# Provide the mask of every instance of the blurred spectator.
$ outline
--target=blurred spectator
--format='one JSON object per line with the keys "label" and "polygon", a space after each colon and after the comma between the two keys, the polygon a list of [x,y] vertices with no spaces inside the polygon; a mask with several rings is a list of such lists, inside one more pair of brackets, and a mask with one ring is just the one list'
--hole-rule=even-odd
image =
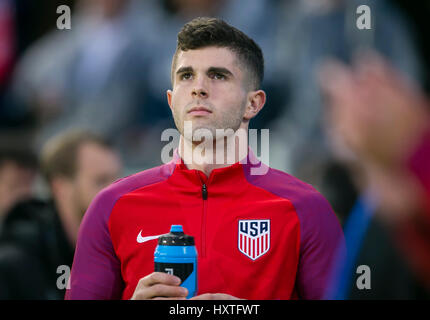
{"label": "blurred spectator", "polygon": [[[271,125],[271,147],[276,150],[277,158],[284,163],[275,164],[281,169],[289,172],[319,188],[322,187],[322,176],[328,164],[334,160],[322,129],[322,102],[318,84],[314,76],[318,66],[326,57],[335,57],[341,61],[349,62],[358,48],[372,48],[387,57],[393,65],[414,79],[421,79],[421,64],[408,19],[388,0],[373,1],[367,0],[283,0],[281,24],[277,33],[276,64],[285,76],[284,84],[289,87],[290,98],[282,113]],[[371,30],[359,30],[356,26],[357,15],[356,10],[359,5],[368,5],[371,9]]]}
{"label": "blurred spectator", "polygon": [[145,93],[143,80],[145,75],[144,64],[146,57],[141,44],[138,21],[130,8],[128,0],[101,0],[97,1],[78,1],[72,14],[72,30],[54,30],[34,44],[20,60],[13,78],[12,93],[17,105],[22,106],[36,115],[39,128],[36,143],[39,149],[47,139],[60,132],[74,128],[89,129],[113,141],[120,140],[136,123],[136,109],[142,105]]}
{"label": "blurred spectator", "polygon": [[[320,84],[328,99],[327,118],[327,131],[332,143],[332,148],[337,156],[351,167],[354,176],[363,194],[368,194],[373,200],[362,198],[362,208],[352,215],[345,232],[351,266],[362,262],[365,256],[370,268],[378,268],[375,273],[380,276],[377,287],[373,287],[369,294],[355,292],[355,297],[366,298],[430,298],[430,113],[428,100],[419,89],[377,55],[363,52],[351,68],[337,61],[326,63],[320,76]],[[411,273],[410,277],[405,279],[405,269]],[[374,295],[378,291],[386,296]],[[391,268],[389,273],[380,271]],[[356,272],[353,267],[348,272]]]}
{"label": "blurred spectator", "polygon": [[203,1],[187,0],[149,0],[145,1],[129,0],[99,0],[95,1],[79,1],[72,15],[72,29],[67,31],[57,30],[42,39],[31,48],[20,62],[14,76],[13,93],[18,105],[26,106],[38,115],[40,131],[38,138],[38,146],[55,133],[68,128],[88,128],[114,141],[124,156],[127,167],[140,170],[160,164],[161,147],[166,143],[160,139],[163,129],[175,127],[164,94],[171,86],[169,72],[174,51],[177,31],[189,18],[198,15],[216,15],[243,30],[255,39],[266,53],[266,73],[263,85],[271,97],[258,122],[252,124],[259,128],[274,118],[282,106],[286,90],[276,76],[276,67],[274,63],[274,30],[278,21],[275,1],[256,0],[252,1],[244,0]]}
{"label": "blurred spectator", "polygon": [[35,155],[29,150],[19,148],[10,146],[0,146],[0,227],[7,211],[16,203],[33,195],[33,183],[35,179],[37,171],[37,161]]}
{"label": "blurred spectator", "polygon": [[64,292],[56,287],[57,279],[57,268],[61,265],[71,266],[80,222],[93,197],[103,188],[118,178],[120,174],[121,166],[119,156],[106,141],[97,136],[87,132],[75,131],[54,138],[47,143],[41,155],[41,164],[43,173],[50,188],[52,199],[45,201],[34,199],[23,201],[14,206],[5,219],[0,237],[0,299],[60,299],[64,298]]}

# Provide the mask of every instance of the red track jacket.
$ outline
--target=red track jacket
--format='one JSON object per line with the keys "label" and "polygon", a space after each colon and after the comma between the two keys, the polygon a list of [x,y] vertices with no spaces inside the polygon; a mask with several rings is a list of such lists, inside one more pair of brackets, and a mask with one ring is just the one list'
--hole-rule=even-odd
{"label": "red track jacket", "polygon": [[250,151],[246,160],[227,167],[213,170],[208,178],[200,171],[187,169],[176,150],[174,158],[170,163],[121,179],[99,193],[90,206],[81,225],[72,270],[69,289],[66,293],[66,299],[130,299],[139,280],[154,271],[154,251],[158,241],[147,237],[168,233],[172,224],[183,225],[185,233],[194,236],[198,253],[198,293],[226,293],[243,299],[318,299],[323,297],[337,245],[344,245],[343,234],[339,223],[329,204],[314,188],[283,172],[266,167],[267,173],[263,175],[253,174],[253,170],[263,165]]}

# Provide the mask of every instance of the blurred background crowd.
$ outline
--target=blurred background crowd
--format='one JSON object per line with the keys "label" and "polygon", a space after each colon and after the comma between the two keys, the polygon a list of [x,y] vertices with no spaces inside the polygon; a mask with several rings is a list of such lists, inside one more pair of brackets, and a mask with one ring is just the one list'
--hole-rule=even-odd
{"label": "blurred background crowd", "polygon": [[[265,57],[265,76],[263,85],[269,99],[263,110],[251,123],[251,128],[270,129],[270,165],[293,175],[311,184],[330,201],[344,229],[348,252],[342,252],[327,292],[327,299],[428,299],[430,294],[430,107],[428,100],[430,85],[430,42],[426,37],[430,4],[426,2],[412,4],[405,0],[46,0],[0,0],[0,299],[63,299],[64,291],[57,288],[57,266],[71,264],[80,220],[94,195],[117,178],[161,164],[162,130],[175,127],[166,100],[166,90],[170,88],[170,69],[178,32],[184,23],[198,16],[218,16],[247,34],[261,46]],[[356,285],[358,265],[369,265],[371,272],[371,290],[359,290]],[[70,5],[72,16],[70,30],[57,30],[58,5]],[[367,4],[371,10],[371,30],[357,28],[357,8]]]}

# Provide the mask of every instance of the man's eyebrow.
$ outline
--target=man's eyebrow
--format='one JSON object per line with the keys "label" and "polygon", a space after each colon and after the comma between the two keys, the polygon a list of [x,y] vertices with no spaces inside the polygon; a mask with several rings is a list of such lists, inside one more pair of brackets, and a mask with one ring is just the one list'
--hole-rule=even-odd
{"label": "man's eyebrow", "polygon": [[190,66],[185,66],[187,67],[182,67],[177,70],[176,73],[176,74],[180,74],[186,72],[192,72],[194,71],[192,67]]}
{"label": "man's eyebrow", "polygon": [[233,76],[232,72],[227,69],[223,67],[211,67],[208,69],[208,73],[219,73],[231,76]]}
{"label": "man's eyebrow", "polygon": [[[230,76],[233,76],[232,72],[226,68],[222,67],[209,67],[207,71],[207,73],[218,73]],[[176,74],[180,74],[188,72],[194,72],[194,69],[190,66],[180,67],[176,72]]]}

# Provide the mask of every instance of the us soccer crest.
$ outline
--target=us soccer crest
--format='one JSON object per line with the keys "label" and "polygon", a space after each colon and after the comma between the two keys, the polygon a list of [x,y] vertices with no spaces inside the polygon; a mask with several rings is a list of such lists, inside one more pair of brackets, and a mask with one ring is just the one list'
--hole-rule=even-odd
{"label": "us soccer crest", "polygon": [[270,220],[239,220],[238,231],[238,245],[239,251],[252,260],[255,260],[267,253],[270,247]]}

